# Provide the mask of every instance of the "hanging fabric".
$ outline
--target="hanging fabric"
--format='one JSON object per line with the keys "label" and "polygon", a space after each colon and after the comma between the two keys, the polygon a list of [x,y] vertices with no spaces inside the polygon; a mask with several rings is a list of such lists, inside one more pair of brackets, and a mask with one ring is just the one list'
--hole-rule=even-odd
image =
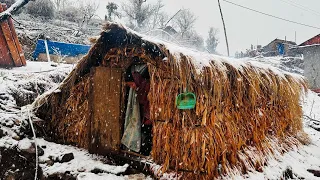
{"label": "hanging fabric", "polygon": [[[141,146],[141,120],[140,107],[137,96],[138,96],[136,91],[132,88],[130,88],[128,99],[128,102],[126,111],[124,128],[124,132],[123,136],[121,140],[121,143],[127,147],[127,148],[136,152],[140,152]],[[146,65],[134,65],[136,66],[132,66],[132,72],[138,72],[140,73],[146,69]]]}

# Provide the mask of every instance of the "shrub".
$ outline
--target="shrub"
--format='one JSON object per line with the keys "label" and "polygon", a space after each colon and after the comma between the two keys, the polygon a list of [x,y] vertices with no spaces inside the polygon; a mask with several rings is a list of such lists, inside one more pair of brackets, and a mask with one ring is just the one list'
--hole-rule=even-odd
{"label": "shrub", "polygon": [[27,6],[26,9],[26,11],[27,13],[36,17],[43,17],[48,18],[50,19],[54,17],[55,7],[54,9],[54,4],[49,0],[38,0],[36,1],[30,1]]}
{"label": "shrub", "polygon": [[79,17],[81,16],[79,10],[76,8],[71,6],[66,8],[65,8],[61,10],[56,14],[58,14],[58,18],[62,20],[66,20],[72,22],[79,22],[81,18]]}

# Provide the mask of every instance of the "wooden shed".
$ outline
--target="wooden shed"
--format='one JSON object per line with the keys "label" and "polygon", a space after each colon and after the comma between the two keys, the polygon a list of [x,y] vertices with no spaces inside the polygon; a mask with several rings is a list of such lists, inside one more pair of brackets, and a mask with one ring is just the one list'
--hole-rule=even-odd
{"label": "wooden shed", "polygon": [[[147,95],[150,106],[150,119],[152,123],[152,150],[150,156],[154,162],[162,166],[162,172],[169,170],[192,173],[193,178],[211,179],[222,174],[230,173],[233,168],[243,172],[254,169],[258,169],[268,160],[264,156],[276,150],[272,143],[276,139],[284,152],[299,143],[297,139],[302,132],[302,110],[299,104],[301,94],[306,86],[303,78],[283,72],[275,68],[253,62],[245,62],[204,53],[184,48],[141,35],[118,24],[110,23],[105,26],[103,31],[89,52],[62,83],[59,88],[47,93],[38,99],[33,105],[37,107],[36,114],[47,123],[47,130],[56,142],[71,144],[87,149],[91,152],[105,155],[109,153],[118,153],[129,150],[121,145],[121,139],[123,135],[128,97],[128,81],[130,81],[130,67],[138,65],[147,65],[147,78],[151,85]],[[176,107],[175,101],[178,94],[187,91],[196,94],[196,105],[194,109],[186,110],[181,110]],[[249,150],[255,151],[256,156],[250,155]]]}
{"label": "wooden shed", "polygon": [[[2,22],[0,22],[0,67],[16,67],[25,66],[26,62],[22,48],[19,41],[11,18],[9,17],[8,19]],[[6,4],[0,3],[0,13],[6,10],[7,8]]]}

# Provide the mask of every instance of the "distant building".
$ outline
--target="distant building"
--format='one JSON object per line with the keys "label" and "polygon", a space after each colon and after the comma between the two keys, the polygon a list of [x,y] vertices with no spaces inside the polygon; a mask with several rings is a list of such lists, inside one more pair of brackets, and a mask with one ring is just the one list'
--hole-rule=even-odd
{"label": "distant building", "polygon": [[305,46],[309,45],[320,44],[320,34],[319,34],[315,36],[306,41],[299,45],[300,46]]}
{"label": "distant building", "polygon": [[320,60],[320,34],[319,34],[315,36],[297,46],[290,49],[290,54],[303,54],[304,60],[304,76],[307,78],[309,86],[312,90],[316,91],[320,91]]}
{"label": "distant building", "polygon": [[262,54],[267,57],[274,56],[283,55],[287,55],[288,53],[289,48],[296,45],[296,43],[291,41],[283,40],[279,39],[275,39],[267,45],[262,48]]}
{"label": "distant building", "polygon": [[170,26],[165,26],[167,27],[156,29],[154,30],[149,32],[148,35],[149,35],[153,36],[162,40],[170,41],[174,41],[178,33],[177,32],[174,28]]}

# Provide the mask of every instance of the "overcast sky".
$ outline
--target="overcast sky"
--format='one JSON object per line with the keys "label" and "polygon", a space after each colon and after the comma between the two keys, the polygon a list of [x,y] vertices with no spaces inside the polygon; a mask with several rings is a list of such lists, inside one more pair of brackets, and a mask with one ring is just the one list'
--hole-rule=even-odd
{"label": "overcast sky", "polygon": [[[229,4],[221,0],[222,8],[224,14],[229,42],[230,50],[232,57],[236,51],[240,51],[249,48],[251,44],[256,45],[257,43],[264,46],[276,38],[284,39],[286,35],[287,40],[295,41],[295,30],[297,34],[297,44],[301,43],[310,38],[320,33],[320,29],[315,29],[294,24],[269,17]],[[315,26],[320,28],[320,0],[228,0],[256,10],[257,10],[287,19],[310,25]],[[227,54],[222,24],[220,16],[217,0],[163,0],[165,7],[164,9],[170,16],[182,8],[190,9],[195,14],[197,18],[196,26],[195,27],[197,32],[205,38],[210,27],[214,27],[219,29],[219,35],[220,43],[217,48],[218,52],[225,55]],[[98,15],[103,18],[106,11],[106,4],[110,1],[106,0],[97,0],[100,4]],[[285,2],[291,2],[302,5],[315,11],[305,10],[291,5]],[[120,5],[127,0],[110,0]],[[151,3],[154,3],[158,0],[146,0]]]}

